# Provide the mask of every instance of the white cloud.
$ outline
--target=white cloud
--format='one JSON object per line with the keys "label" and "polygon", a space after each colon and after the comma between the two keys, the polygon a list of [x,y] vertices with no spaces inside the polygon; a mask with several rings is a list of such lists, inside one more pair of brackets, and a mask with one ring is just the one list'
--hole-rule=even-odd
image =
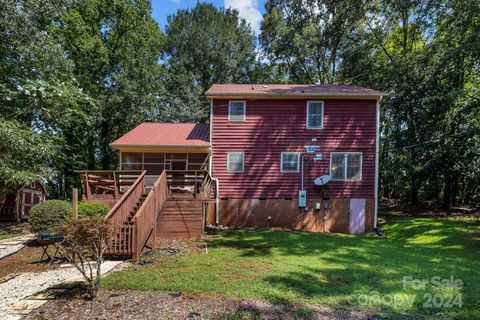
{"label": "white cloud", "polygon": [[260,30],[260,26],[262,19],[262,14],[258,8],[258,4],[257,0],[224,0],[224,6],[227,8],[233,8],[239,10],[239,15],[247,21],[258,36]]}

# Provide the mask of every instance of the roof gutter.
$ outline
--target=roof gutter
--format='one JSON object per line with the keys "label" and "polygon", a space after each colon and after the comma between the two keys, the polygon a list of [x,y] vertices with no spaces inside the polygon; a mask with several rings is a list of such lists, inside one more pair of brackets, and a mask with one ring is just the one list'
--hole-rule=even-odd
{"label": "roof gutter", "polygon": [[188,148],[210,148],[211,144],[210,143],[205,145],[186,145],[182,144],[176,145],[163,145],[143,144],[115,144],[111,143],[109,146],[113,149],[115,150],[120,148],[131,147],[152,147],[159,148],[157,147],[166,148],[181,148],[179,147]]}
{"label": "roof gutter", "polygon": [[367,99],[380,100],[385,94],[380,92],[377,94],[347,94],[335,93],[329,94],[321,93],[323,94],[309,93],[218,93],[206,94],[207,99],[294,99],[292,98],[301,99],[315,98],[320,99]]}

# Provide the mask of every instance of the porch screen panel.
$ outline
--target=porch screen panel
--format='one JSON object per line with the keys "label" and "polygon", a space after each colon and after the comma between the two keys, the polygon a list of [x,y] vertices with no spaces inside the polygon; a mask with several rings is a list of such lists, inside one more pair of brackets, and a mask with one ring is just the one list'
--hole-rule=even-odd
{"label": "porch screen panel", "polygon": [[188,156],[188,170],[208,170],[208,154],[204,153],[194,153],[196,154],[189,153]]}
{"label": "porch screen panel", "polygon": [[141,153],[122,153],[122,157],[121,170],[142,170],[143,168],[142,160],[143,158],[143,154]]}
{"label": "porch screen panel", "polygon": [[165,167],[165,153],[144,153],[144,170],[148,171],[147,172],[147,175],[153,175],[157,176],[161,174]]}
{"label": "porch screen panel", "polygon": [[187,160],[187,154],[185,153],[167,153],[166,155],[166,159],[169,160]]}

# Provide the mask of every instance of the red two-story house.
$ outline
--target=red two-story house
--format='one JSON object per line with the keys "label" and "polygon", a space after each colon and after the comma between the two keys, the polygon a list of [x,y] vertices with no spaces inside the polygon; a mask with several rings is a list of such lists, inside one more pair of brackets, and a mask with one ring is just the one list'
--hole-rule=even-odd
{"label": "red two-story house", "polygon": [[[379,123],[379,104],[383,93],[375,90],[353,86],[233,84],[215,84],[205,93],[211,104],[210,124],[187,124],[143,123],[111,144],[119,153],[119,172],[81,172],[86,200],[100,200],[109,203],[112,208],[108,218],[120,228],[131,225],[137,239],[134,243],[143,244],[149,235],[181,237],[201,235],[206,224],[219,224],[231,227],[281,227],[321,232],[364,233],[376,228],[378,177]],[[126,251],[138,253],[139,248]]]}
{"label": "red two-story house", "polygon": [[[383,93],[375,90],[352,86],[229,84],[215,84],[205,93],[211,102],[210,140],[211,144],[211,175],[217,182],[217,210],[214,222],[233,227],[256,226],[287,227],[314,231],[360,233],[371,231],[376,225],[378,180],[379,106]],[[315,185],[315,179],[323,176],[323,181]]]}

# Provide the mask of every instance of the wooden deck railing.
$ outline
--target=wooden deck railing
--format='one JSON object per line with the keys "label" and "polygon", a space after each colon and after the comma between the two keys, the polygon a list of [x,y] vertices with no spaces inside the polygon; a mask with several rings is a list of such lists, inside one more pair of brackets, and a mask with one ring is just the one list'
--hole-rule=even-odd
{"label": "wooden deck railing", "polygon": [[133,239],[135,232],[135,224],[127,224],[129,214],[134,208],[144,192],[144,183],[146,171],[143,171],[131,186],[109,212],[105,218],[112,226],[114,230],[114,238],[112,239],[112,243],[107,252],[109,254],[132,255],[133,251]]}
{"label": "wooden deck railing", "polygon": [[192,193],[195,198],[205,190],[201,189],[204,188],[205,180],[209,178],[208,171],[202,170],[166,170],[167,174],[167,179],[170,190],[174,190],[177,188],[191,188]]}
{"label": "wooden deck railing", "polygon": [[134,228],[135,226],[134,233],[132,258],[137,261],[143,248],[151,236],[153,247],[155,246],[156,232],[156,223],[158,215],[167,200],[169,192],[166,172],[164,171],[156,181],[153,187],[145,200],[133,218]]}
{"label": "wooden deck railing", "polygon": [[143,248],[151,237],[154,246],[155,246],[156,226],[158,215],[169,197],[172,187],[188,187],[192,188],[193,195],[197,200],[197,194],[200,195],[203,202],[202,211],[202,219],[204,225],[204,219],[210,204],[210,196],[212,188],[212,181],[207,171],[192,171],[182,170],[180,171],[163,171],[156,181],[143,202],[139,203],[140,199],[145,196],[145,181],[146,171],[141,172],[137,179],[133,182],[122,196],[109,212],[105,219],[111,224],[114,231],[114,236],[107,252],[108,254],[119,255],[130,255],[137,262]]}
{"label": "wooden deck railing", "polygon": [[135,182],[142,171],[136,170],[117,171],[107,170],[82,170],[80,171],[76,171],[80,176],[82,182],[83,194],[85,200],[93,199],[97,195],[112,195],[115,199],[119,198],[122,193]]}

